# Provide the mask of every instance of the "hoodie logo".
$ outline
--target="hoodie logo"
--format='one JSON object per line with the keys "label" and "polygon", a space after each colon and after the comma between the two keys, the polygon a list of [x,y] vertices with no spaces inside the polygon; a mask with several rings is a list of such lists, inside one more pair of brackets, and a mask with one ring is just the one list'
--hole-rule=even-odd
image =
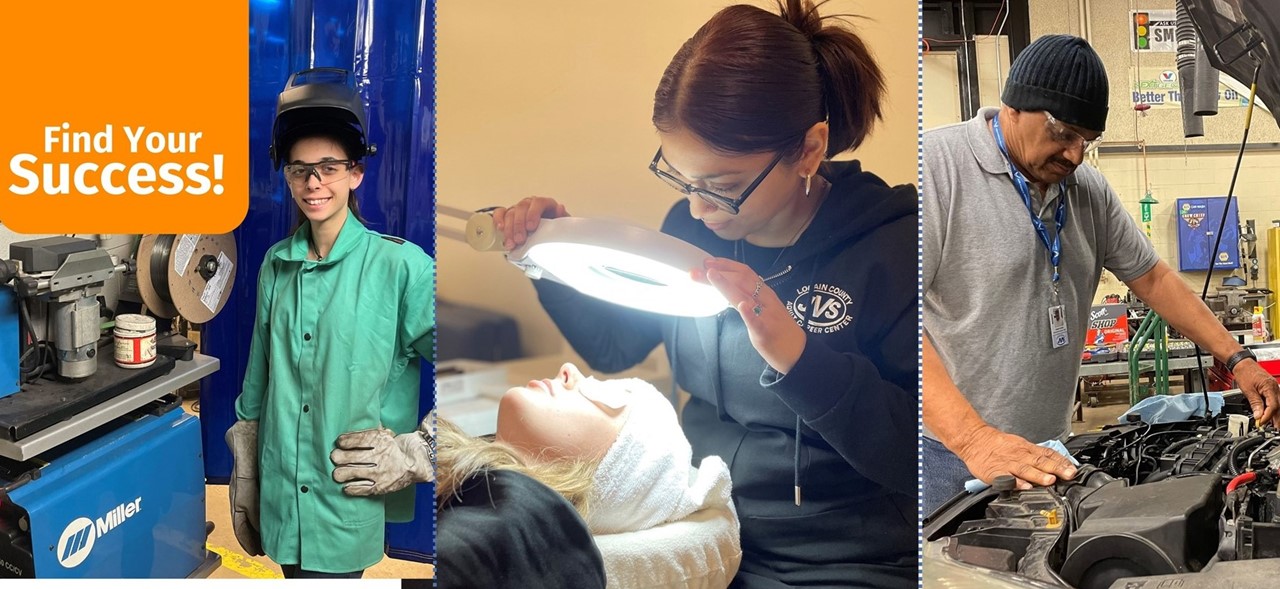
{"label": "hoodie logo", "polygon": [[852,306],[852,298],[846,291],[833,285],[819,283],[811,286],[807,285],[800,288],[795,298],[787,303],[788,310],[801,326],[815,334],[829,334],[841,330],[852,322],[851,310]]}

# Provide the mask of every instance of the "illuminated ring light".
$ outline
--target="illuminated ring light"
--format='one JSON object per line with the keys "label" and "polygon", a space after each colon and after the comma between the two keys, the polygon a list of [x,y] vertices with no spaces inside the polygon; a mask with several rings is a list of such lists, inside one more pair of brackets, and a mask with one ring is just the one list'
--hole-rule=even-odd
{"label": "illuminated ring light", "polygon": [[673,316],[698,317],[715,315],[731,305],[714,286],[693,281],[689,270],[701,267],[710,254],[680,239],[652,230],[612,220],[567,217],[544,220],[524,245],[508,254],[508,259],[530,273],[565,284],[588,296],[644,311]]}

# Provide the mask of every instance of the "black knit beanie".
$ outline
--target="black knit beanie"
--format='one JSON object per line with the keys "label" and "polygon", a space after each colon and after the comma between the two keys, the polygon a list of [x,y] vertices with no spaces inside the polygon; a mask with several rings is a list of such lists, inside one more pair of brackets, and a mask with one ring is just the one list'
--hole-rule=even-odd
{"label": "black knit beanie", "polygon": [[1100,58],[1084,39],[1067,35],[1048,35],[1039,38],[1024,49],[1013,62],[1002,98],[1003,103],[1018,110],[1047,111],[1060,121],[1100,133],[1105,130],[1109,102],[1107,74]]}

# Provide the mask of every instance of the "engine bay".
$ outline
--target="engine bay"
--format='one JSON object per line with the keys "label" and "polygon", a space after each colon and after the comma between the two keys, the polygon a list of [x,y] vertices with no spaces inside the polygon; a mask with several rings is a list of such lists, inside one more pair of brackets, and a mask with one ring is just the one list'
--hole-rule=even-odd
{"label": "engine bay", "polygon": [[1280,474],[1280,432],[1270,427],[1248,430],[1250,408],[1241,394],[1226,394],[1222,413],[1208,417],[1156,424],[1132,421],[1070,438],[1064,445],[1081,464],[1075,479],[1019,492],[1010,476],[978,494],[960,494],[925,520],[924,541],[941,547],[940,557],[952,564],[989,572],[1007,581],[1026,581],[1026,586],[1101,589],[1145,586],[1132,584],[1143,579],[1182,580],[1176,587],[1213,586],[1227,567],[1240,574],[1280,574]]}

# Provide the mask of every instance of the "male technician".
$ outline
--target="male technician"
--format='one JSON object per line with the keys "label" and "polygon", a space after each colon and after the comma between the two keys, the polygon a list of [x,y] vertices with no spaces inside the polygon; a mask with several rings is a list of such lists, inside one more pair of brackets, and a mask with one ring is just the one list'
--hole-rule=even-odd
{"label": "male technician", "polygon": [[1035,443],[1064,439],[1070,431],[1070,418],[1089,311],[1104,267],[1178,330],[1228,366],[1251,403],[1256,420],[1280,424],[1280,387],[1225,329],[1155,251],[1097,169],[1081,165],[1084,155],[1100,142],[1108,110],[1108,81],[1101,59],[1082,38],[1056,35],[1041,37],[1021,52],[1013,63],[999,109],[985,108],[972,120],[926,132],[923,139],[923,414],[924,426],[922,482],[926,514],[962,490],[966,480],[977,478],[989,483],[999,474],[1013,474],[1022,488],[1076,476],[1069,460]]}

